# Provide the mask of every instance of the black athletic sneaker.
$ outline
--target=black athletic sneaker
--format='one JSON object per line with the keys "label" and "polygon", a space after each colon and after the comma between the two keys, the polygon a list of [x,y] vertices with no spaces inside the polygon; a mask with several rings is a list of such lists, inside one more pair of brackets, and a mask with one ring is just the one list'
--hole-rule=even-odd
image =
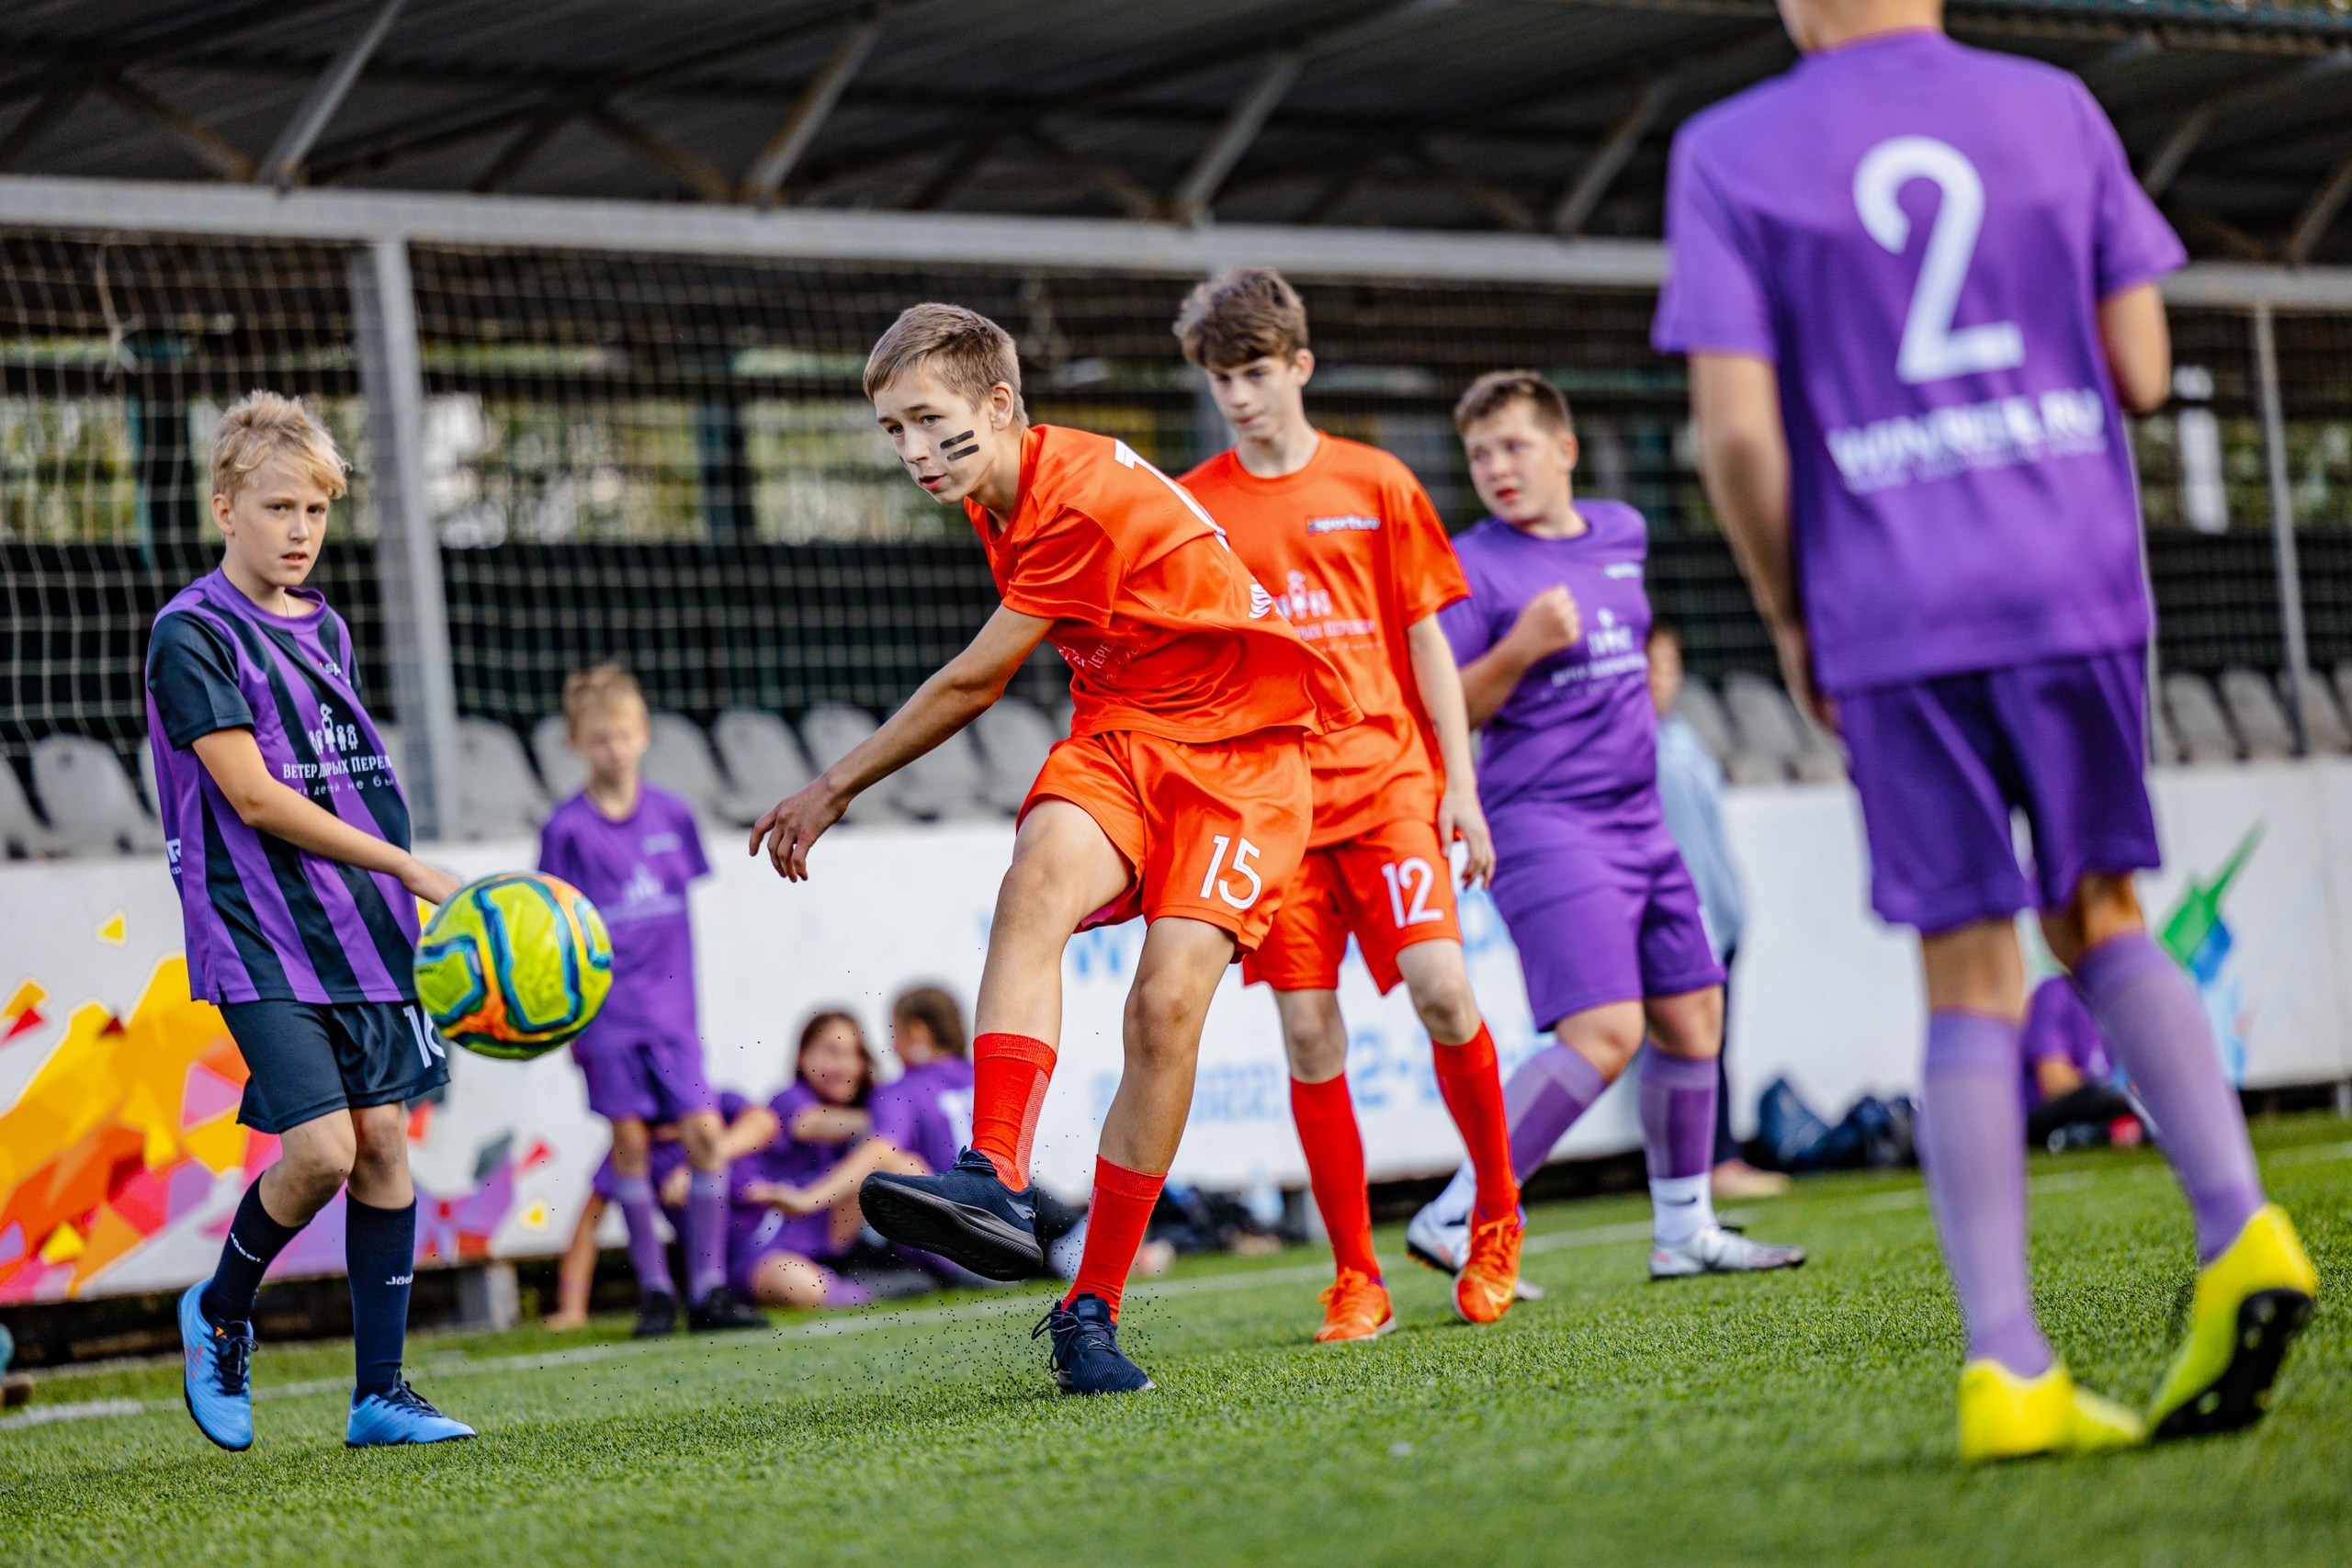
{"label": "black athletic sneaker", "polygon": [[1033,1331],[1033,1338],[1050,1335],[1056,1382],[1062,1393],[1086,1395],[1145,1392],[1157,1387],[1150,1378],[1119,1351],[1108,1304],[1096,1295],[1084,1292],[1066,1305],[1057,1303]]}
{"label": "black athletic sneaker", "polygon": [[675,1297],[665,1292],[648,1292],[642,1297],[639,1314],[632,1330],[632,1337],[650,1338],[665,1337],[674,1332],[678,1322],[678,1306]]}
{"label": "black athletic sneaker", "polygon": [[866,1177],[860,1189],[860,1203],[867,1223],[890,1241],[938,1254],[989,1279],[1011,1281],[1033,1277],[1044,1268],[1044,1254],[1035,1234],[1035,1208],[1032,1191],[1014,1192],[1002,1182],[987,1156],[967,1148],[948,1170],[929,1176],[911,1177],[880,1173]]}
{"label": "black athletic sneaker", "polygon": [[728,1287],[722,1285],[714,1288],[691,1307],[687,1320],[690,1332],[696,1333],[764,1328],[769,1326],[767,1318],[757,1307],[741,1300]]}

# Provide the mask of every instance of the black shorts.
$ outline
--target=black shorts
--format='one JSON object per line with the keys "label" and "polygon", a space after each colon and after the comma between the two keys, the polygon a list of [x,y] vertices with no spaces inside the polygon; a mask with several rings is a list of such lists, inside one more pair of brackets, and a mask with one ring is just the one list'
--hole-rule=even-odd
{"label": "black shorts", "polygon": [[419,1100],[449,1081],[447,1051],[417,1004],[410,1002],[310,1003],[288,999],[222,1003],[220,1010],[250,1073],[238,1118],[243,1124],[275,1135],[329,1112]]}

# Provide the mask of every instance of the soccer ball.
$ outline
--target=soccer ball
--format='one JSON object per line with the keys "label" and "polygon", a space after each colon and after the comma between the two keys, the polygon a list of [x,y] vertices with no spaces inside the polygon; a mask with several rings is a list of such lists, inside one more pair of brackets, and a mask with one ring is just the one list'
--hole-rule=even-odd
{"label": "soccer ball", "polygon": [[441,906],[423,933],[413,967],[420,1001],[445,1039],[485,1056],[527,1061],[571,1041],[590,1025],[604,1002],[611,986],[612,948],[603,918],[585,896],[560,879],[534,873],[492,874],[466,885]]}

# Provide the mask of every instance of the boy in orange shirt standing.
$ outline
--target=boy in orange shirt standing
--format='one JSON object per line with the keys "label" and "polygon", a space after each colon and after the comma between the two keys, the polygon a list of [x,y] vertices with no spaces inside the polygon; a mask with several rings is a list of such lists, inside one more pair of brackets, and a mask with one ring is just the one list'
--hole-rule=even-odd
{"label": "boy in orange shirt standing", "polygon": [[1315,810],[1308,852],[1263,943],[1244,964],[1244,979],[1273,987],[1289,1060],[1293,1111],[1337,1269],[1317,1342],[1366,1340],[1395,1325],[1373,1242],[1363,1144],[1344,1072],[1348,1036],[1335,993],[1350,933],[1384,993],[1402,978],[1432,1043],[1437,1082],[1477,1173],[1470,1246],[1454,1282],[1453,1305],[1464,1321],[1490,1324],[1508,1311],[1517,1290],[1521,1223],[1496,1054],[1464,965],[1447,848],[1458,837],[1466,846],[1464,884],[1491,875],[1493,847],[1476,794],[1461,678],[1436,613],[1470,592],[1441,521],[1411,471],[1387,453],[1317,432],[1305,413],[1302,392],[1314,369],[1304,303],[1278,273],[1251,267],[1201,285],[1187,299],[1173,327],[1188,360],[1203,370],[1238,446],[1195,468],[1182,481],[1230,528],[1235,551],[1276,596],[1301,637],[1339,666],[1365,716],[1357,725],[1308,739]]}
{"label": "boy in orange shirt standing", "polygon": [[1002,603],[975,637],[873,735],[758,822],[751,840],[788,880],[807,878],[808,850],[858,794],[938,745],[995,702],[1036,644],[1049,637],[1072,671],[1073,736],[1055,746],[1022,808],[1012,863],[997,900],[976,1010],[972,1145],[946,1172],[868,1178],[860,1194],[865,1218],[886,1236],[996,1279],[1029,1278],[1042,1267],[1027,1164],[1059,1036],[1062,950],[1078,929],[1142,917],[1149,922],[1125,1015],[1125,1071],[1102,1127],[1087,1240],[1075,1282],[1047,1317],[1057,1383],[1069,1393],[1136,1393],[1153,1385],[1116,1348],[1119,1298],[1189,1112],[1202,1022],[1226,966],[1264,939],[1275,900],[1306,853],[1312,801],[1304,737],[1351,725],[1360,715],[1338,672],[1295,635],[1198,502],[1118,440],[1027,422],[1012,339],[996,323],[959,307],[923,303],[905,311],[869,356],[864,387],[911,479],[943,504],[961,502],[987,553]]}

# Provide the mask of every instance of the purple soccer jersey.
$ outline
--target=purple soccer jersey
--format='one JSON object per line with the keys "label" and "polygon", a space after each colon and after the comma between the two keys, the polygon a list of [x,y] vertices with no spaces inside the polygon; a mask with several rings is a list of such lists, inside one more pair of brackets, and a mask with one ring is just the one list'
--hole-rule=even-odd
{"label": "purple soccer jersey", "polygon": [[2186,253],[2134,179],[2117,135],[2079,80],[2052,65],[1962,47],[1932,29],[1879,35],[1804,58],[1789,72],[1696,116],[1678,132],[1670,160],[1667,222],[1669,270],[1653,331],[1659,350],[1754,355],[1775,365],[1789,448],[1796,564],[1818,680],[1833,694],[2139,646],[2150,632],[2130,454],[2097,322],[2098,303],[2182,265]]}
{"label": "purple soccer jersey", "polygon": [[298,618],[265,612],[216,570],[174,596],[156,617],[146,660],[148,728],[169,864],[182,903],[191,995],[216,1003],[268,999],[327,1003],[413,1000],[413,957],[419,932],[416,901],[395,877],[338,863],[244,825],[191,748],[202,736],[231,728],[251,729],[269,773],[352,826],[405,849],[411,840],[407,808],[381,738],[360,700],[349,628],[313,589],[289,591],[316,610]]}
{"label": "purple soccer jersey", "polygon": [[691,809],[681,797],[643,784],[631,815],[618,821],[606,818],[582,793],[560,805],[542,828],[538,869],[572,884],[595,905],[607,925],[614,951],[613,985],[602,1011],[571,1047],[582,1061],[606,1050],[655,1041],[691,1045],[697,1062],[700,1055],[687,889],[709,870]]}
{"label": "purple soccer jersey", "polygon": [[948,1169],[961,1149],[970,1144],[974,1075],[969,1060],[950,1055],[908,1069],[898,1080],[875,1089],[871,1103],[874,1134],[922,1159],[933,1172]]}
{"label": "purple soccer jersey", "polygon": [[1489,815],[1523,802],[1566,802],[1600,810],[1620,802],[1642,803],[1656,815],[1656,718],[1647,690],[1645,640],[1652,617],[1642,581],[1647,537],[1640,512],[1620,501],[1579,500],[1576,504],[1589,529],[1572,538],[1539,538],[1490,517],[1453,541],[1472,594],[1440,613],[1457,661],[1466,666],[1505,638],[1530,600],[1554,586],[1566,586],[1578,606],[1583,634],[1577,643],[1532,665],[1487,727],[1478,773],[1481,800]]}
{"label": "purple soccer jersey", "polygon": [[730,1206],[728,1251],[729,1278],[739,1291],[749,1295],[751,1276],[763,1258],[780,1251],[819,1260],[834,1255],[830,1213],[793,1215],[741,1200],[744,1188],[754,1182],[772,1182],[804,1188],[824,1178],[860,1141],[854,1138],[836,1144],[815,1143],[793,1137],[791,1122],[799,1111],[828,1103],[797,1079],[772,1099],[768,1105],[780,1123],[771,1145],[734,1162],[730,1174],[730,1190],[737,1199]]}
{"label": "purple soccer jersey", "polygon": [[1577,501],[1588,531],[1570,538],[1539,538],[1490,518],[1454,541],[1472,595],[1440,614],[1458,661],[1471,663],[1506,637],[1529,601],[1553,586],[1565,586],[1577,604],[1583,634],[1576,644],[1532,665],[1487,727],[1478,779],[1498,855],[1492,893],[1518,949],[1532,1010],[1539,1030],[1597,1005],[1698,990],[1722,982],[1692,883],[1664,821],[1657,784],[1656,716],[1647,687],[1645,642],[1652,617],[1642,580],[1646,544],[1643,516],[1623,502]]}

